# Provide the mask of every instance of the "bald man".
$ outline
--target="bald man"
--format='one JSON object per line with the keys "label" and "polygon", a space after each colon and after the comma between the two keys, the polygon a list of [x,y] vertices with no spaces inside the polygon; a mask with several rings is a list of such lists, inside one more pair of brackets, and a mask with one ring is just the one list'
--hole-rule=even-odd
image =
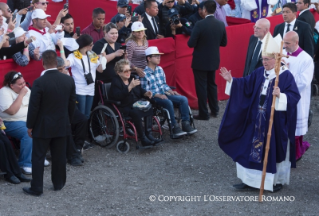
{"label": "bald man", "polygon": [[286,33],[283,39],[284,45],[285,50],[290,57],[288,58],[283,58],[287,64],[289,68],[295,79],[301,98],[297,105],[297,120],[295,136],[296,148],[296,160],[300,160],[302,156],[309,147],[310,146],[309,142],[303,141],[303,135],[307,134],[308,128],[308,121],[310,105],[311,91],[311,82],[313,78],[314,70],[314,64],[312,59],[310,55],[300,48],[298,44],[299,42],[299,37],[297,33],[293,31],[289,31],[291,32]]}
{"label": "bald man", "polygon": [[270,27],[270,23],[268,19],[262,18],[257,21],[254,26],[254,33],[250,38],[249,44],[246,57],[245,67],[244,71],[243,76],[247,76],[251,74],[254,70],[262,66],[261,55],[262,45],[263,40],[265,36],[269,31]]}

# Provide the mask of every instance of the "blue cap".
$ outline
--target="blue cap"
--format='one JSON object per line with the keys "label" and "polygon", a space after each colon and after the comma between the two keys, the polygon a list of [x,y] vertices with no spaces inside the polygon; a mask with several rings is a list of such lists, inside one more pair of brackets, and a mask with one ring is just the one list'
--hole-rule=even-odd
{"label": "blue cap", "polygon": [[168,16],[171,17],[175,15],[178,15],[179,14],[177,9],[175,8],[171,8],[168,13]]}
{"label": "blue cap", "polygon": [[117,5],[119,7],[124,8],[122,7],[127,7],[128,5],[126,0],[118,0]]}
{"label": "blue cap", "polygon": [[126,16],[122,14],[117,14],[115,18],[116,23],[122,21],[126,18]]}

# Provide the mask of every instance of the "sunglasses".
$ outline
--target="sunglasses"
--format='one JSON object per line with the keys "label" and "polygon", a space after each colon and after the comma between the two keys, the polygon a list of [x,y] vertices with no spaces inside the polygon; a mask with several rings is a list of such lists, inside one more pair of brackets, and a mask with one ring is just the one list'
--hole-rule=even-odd
{"label": "sunglasses", "polygon": [[11,85],[12,84],[16,81],[14,80],[18,80],[17,79],[22,77],[22,74],[19,72],[17,72],[13,77],[11,81]]}
{"label": "sunglasses", "polygon": [[174,1],[169,1],[166,3],[174,3]]}
{"label": "sunglasses", "polygon": [[48,5],[50,3],[48,2],[39,2],[36,4],[42,4],[44,7],[44,5]]}
{"label": "sunglasses", "polygon": [[130,73],[131,71],[131,69],[127,70],[121,72],[125,73]]}

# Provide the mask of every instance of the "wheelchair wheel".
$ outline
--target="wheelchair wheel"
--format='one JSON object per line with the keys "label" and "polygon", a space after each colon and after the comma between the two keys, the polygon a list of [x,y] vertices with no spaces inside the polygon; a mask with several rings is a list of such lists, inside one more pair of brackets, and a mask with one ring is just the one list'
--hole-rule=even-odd
{"label": "wheelchair wheel", "polygon": [[119,134],[119,125],[116,117],[113,111],[108,107],[103,105],[98,105],[91,113],[90,118],[90,122],[89,124],[91,136],[94,141],[101,146],[104,147],[110,148],[115,145],[118,140]]}
{"label": "wheelchair wheel", "polygon": [[116,146],[117,151],[121,153],[128,153],[130,149],[130,145],[127,141],[121,140],[123,141],[119,141]]}

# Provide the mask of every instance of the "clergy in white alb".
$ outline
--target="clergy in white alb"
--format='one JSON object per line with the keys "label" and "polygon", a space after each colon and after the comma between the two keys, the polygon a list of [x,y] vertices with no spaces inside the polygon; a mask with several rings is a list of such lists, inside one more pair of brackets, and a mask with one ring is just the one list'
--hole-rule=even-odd
{"label": "clergy in white alb", "polygon": [[243,182],[233,186],[237,189],[243,189],[251,187],[256,188],[260,188],[261,183],[264,155],[273,95],[276,95],[276,101],[270,143],[264,188],[265,190],[274,191],[280,190],[284,184],[289,184],[291,167],[295,167],[295,154],[294,137],[296,117],[296,109],[300,96],[293,76],[288,69],[282,66],[279,75],[279,82],[278,87],[274,88],[276,75],[274,69],[276,60],[273,53],[279,53],[280,48],[276,42],[268,32],[266,36],[265,45],[262,52],[262,59],[263,67],[258,68],[251,75],[241,78],[233,78],[230,72],[225,68],[221,68],[221,76],[227,81],[225,93],[231,96],[230,97],[220,126],[218,140],[220,148],[236,162],[237,176]]}
{"label": "clergy in white alb", "polygon": [[312,57],[298,46],[299,38],[298,33],[291,31],[286,33],[283,39],[285,51],[286,51],[289,58],[282,58],[287,64],[289,68],[295,79],[301,98],[297,106],[297,120],[295,136],[296,150],[296,160],[299,160],[305,152],[310,146],[309,142],[303,141],[303,136],[307,133],[308,129],[308,120],[310,107],[311,91],[311,83],[313,78],[314,70],[314,65]]}

